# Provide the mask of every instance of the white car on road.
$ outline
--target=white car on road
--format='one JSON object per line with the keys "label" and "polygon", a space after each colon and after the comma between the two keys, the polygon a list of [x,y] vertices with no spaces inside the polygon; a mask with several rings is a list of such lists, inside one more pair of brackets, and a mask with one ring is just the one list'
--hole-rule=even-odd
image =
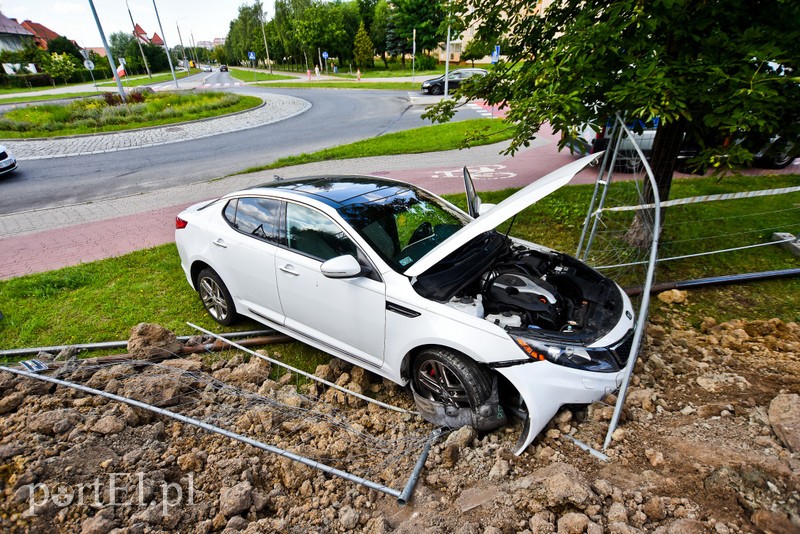
{"label": "white car on road", "polygon": [[17,168],[17,161],[11,152],[4,146],[0,145],[0,176],[13,171]]}
{"label": "white car on road", "polygon": [[630,351],[634,321],[630,301],[618,285],[571,256],[494,231],[499,224],[565,184],[596,156],[588,156],[544,177],[495,206],[481,205],[465,167],[465,176],[471,215],[430,193],[406,183],[369,176],[322,176],[275,182],[235,192],[185,209],[176,219],[176,240],[184,272],[212,317],[226,325],[241,314],[402,385],[409,385],[422,416],[435,424],[453,427],[471,425],[484,432],[505,424],[510,413],[524,417],[525,429],[515,450],[522,453],[563,404],[589,403],[618,388]]}

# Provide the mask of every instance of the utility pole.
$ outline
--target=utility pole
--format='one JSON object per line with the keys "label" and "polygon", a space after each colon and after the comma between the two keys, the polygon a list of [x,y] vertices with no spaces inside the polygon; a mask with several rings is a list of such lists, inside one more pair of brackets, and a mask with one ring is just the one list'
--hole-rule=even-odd
{"label": "utility pole", "polygon": [[100,22],[94,5],[92,0],[89,0],[89,4],[98,29],[111,67],[112,73],[115,79],[119,93],[124,103],[127,102],[125,92],[118,74],[116,70],[116,64],[105,36]]}
{"label": "utility pole", "polygon": [[136,32],[136,27],[130,8],[128,4],[128,0],[126,0],[126,5],[132,25],[134,38],[137,42],[148,76],[152,79],[152,75],[145,55],[143,49],[141,42]]}
{"label": "utility pole", "polygon": [[180,89],[171,59],[171,55],[168,47],[166,41],[165,35],[163,29],[155,0],[153,0],[154,9],[156,14],[162,39],[164,43],[164,48],[167,55],[168,61],[174,82],[175,82],[176,88]]}
{"label": "utility pole", "polygon": [[188,62],[187,60],[185,48],[183,43],[181,34],[177,21],[176,22],[176,27],[179,35],[179,39],[182,50],[183,58],[183,67],[187,69],[187,74],[189,71]]}
{"label": "utility pole", "polygon": [[192,44],[192,51],[194,58],[195,64],[199,69],[200,65],[197,48],[193,35],[193,31],[191,29],[190,32],[190,36]]}
{"label": "utility pole", "polygon": [[266,15],[261,4],[259,0],[258,5],[262,20],[261,19],[262,25],[262,33],[264,41],[266,54],[266,58],[270,74],[273,74],[272,66],[271,64],[266,36],[265,30],[266,24]]}

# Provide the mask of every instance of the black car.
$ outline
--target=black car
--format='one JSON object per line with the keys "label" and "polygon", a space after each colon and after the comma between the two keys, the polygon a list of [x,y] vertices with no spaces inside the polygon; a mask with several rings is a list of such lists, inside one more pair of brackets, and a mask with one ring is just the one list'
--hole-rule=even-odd
{"label": "black car", "polygon": [[[448,90],[456,89],[464,81],[469,79],[474,76],[484,76],[489,73],[487,70],[478,68],[465,68],[463,69],[456,69],[450,72],[448,78]],[[440,76],[440,77],[425,81],[421,87],[422,91],[430,94],[437,95],[444,94],[445,75]]]}
{"label": "black car", "polygon": [[222,64],[219,69],[221,73],[222,72],[228,72],[228,66],[224,64]]}

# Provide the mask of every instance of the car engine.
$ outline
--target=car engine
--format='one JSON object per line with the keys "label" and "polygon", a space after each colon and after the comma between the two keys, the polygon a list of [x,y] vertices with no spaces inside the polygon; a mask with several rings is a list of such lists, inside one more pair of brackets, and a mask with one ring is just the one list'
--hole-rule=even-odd
{"label": "car engine", "polygon": [[[621,300],[615,284],[571,256],[547,250],[536,250],[517,245],[512,247],[477,281],[450,300],[449,305],[479,316],[506,329],[533,329],[578,338],[590,337],[618,319],[621,312]],[[476,303],[470,309],[470,302]]]}

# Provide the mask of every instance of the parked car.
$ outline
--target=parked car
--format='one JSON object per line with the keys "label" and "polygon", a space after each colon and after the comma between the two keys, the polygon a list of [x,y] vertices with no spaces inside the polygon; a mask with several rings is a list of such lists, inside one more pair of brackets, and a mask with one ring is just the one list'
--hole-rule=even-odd
{"label": "parked car", "polygon": [[222,72],[228,72],[228,66],[225,64],[221,64],[219,69],[221,73]]}
{"label": "parked car", "polygon": [[471,425],[484,432],[506,424],[509,412],[522,416],[526,423],[515,452],[522,452],[564,404],[592,403],[618,387],[630,352],[633,332],[633,307],[619,285],[569,255],[494,231],[498,225],[565,184],[597,156],[588,156],[547,175],[495,206],[481,206],[466,166],[463,173],[468,194],[469,214],[437,196],[407,183],[369,176],[320,176],[263,184],[189,207],[177,216],[175,236],[183,270],[210,315],[221,324],[230,324],[241,314],[409,388],[423,417],[435,424],[453,427]]}
{"label": "parked car", "polygon": [[[488,74],[488,70],[477,68],[465,68],[463,69],[456,69],[450,72],[448,76],[448,90],[452,90],[458,88],[461,83],[475,76],[484,76]],[[428,80],[422,83],[421,90],[433,95],[439,95],[444,94],[444,84],[445,76],[443,75],[436,78]]]}
{"label": "parked car", "polygon": [[17,167],[17,161],[11,152],[4,146],[0,145],[0,175],[6,174],[14,171]]}
{"label": "parked car", "polygon": [[[624,172],[638,172],[641,168],[641,161],[633,146],[632,140],[636,141],[648,162],[652,154],[653,145],[660,119],[656,118],[651,121],[636,120],[626,125],[633,133],[632,138],[624,137],[620,145],[615,167],[616,170]],[[767,139],[750,139],[756,147],[762,147],[754,153],[753,164],[757,167],[769,169],[783,169],[795,160],[793,143],[784,141],[778,135]],[[574,152],[581,155],[589,154],[607,150],[610,140],[613,136],[613,122],[609,121],[600,131],[596,132],[588,126],[583,128],[577,140],[567,146]],[[692,172],[687,162],[698,154],[699,148],[685,136],[678,157],[678,169],[684,172]],[[742,143],[746,139],[742,137],[733,142]]]}

